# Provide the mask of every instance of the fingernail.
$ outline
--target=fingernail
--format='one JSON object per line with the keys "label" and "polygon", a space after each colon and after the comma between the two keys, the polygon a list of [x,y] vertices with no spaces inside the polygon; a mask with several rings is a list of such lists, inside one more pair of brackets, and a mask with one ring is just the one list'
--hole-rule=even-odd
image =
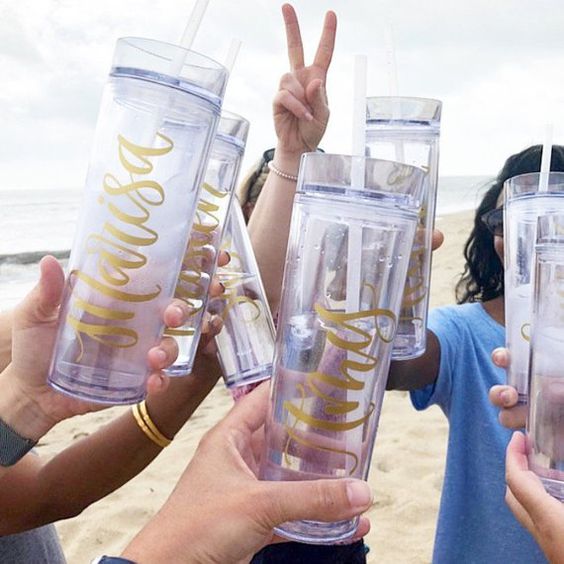
{"label": "fingernail", "polygon": [[312,121],[314,119],[312,114],[310,112],[306,112],[304,116],[307,121]]}
{"label": "fingernail", "polygon": [[222,290],[222,293],[225,293],[226,289],[225,285],[221,282],[219,282],[219,284]]}
{"label": "fingernail", "polygon": [[510,395],[508,391],[502,391],[500,395],[502,402],[504,405],[508,406],[511,404],[511,400]]}
{"label": "fingernail", "polygon": [[225,251],[225,255],[226,253],[228,260],[228,264],[231,260],[231,256],[229,252],[227,251]]}
{"label": "fingernail", "polygon": [[174,308],[176,315],[180,317],[180,318],[184,318],[184,310],[179,306],[174,306]]}
{"label": "fingernail", "polygon": [[351,506],[353,508],[359,509],[369,507],[372,503],[373,497],[371,489],[367,483],[362,481],[349,481],[346,486],[348,499]]}
{"label": "fingernail", "polygon": [[167,359],[167,355],[165,351],[162,349],[158,349],[156,353],[158,358],[159,362],[163,362]]}

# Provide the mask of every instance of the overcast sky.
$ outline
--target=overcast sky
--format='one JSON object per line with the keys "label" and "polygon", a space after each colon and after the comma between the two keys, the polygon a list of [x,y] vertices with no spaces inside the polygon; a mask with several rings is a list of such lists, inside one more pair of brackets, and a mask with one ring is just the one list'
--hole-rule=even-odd
{"label": "overcast sky", "polygon": [[[334,9],[339,19],[336,51],[327,84],[332,112],[331,122],[322,145],[326,151],[349,153],[352,106],[352,74],[354,54],[365,53],[368,57],[368,94],[388,95],[385,29],[392,24],[397,55],[399,94],[443,100],[440,171],[441,175],[494,174],[510,154],[542,139],[543,126],[548,120],[555,124],[555,141],[564,143],[564,2],[560,0],[331,0],[295,0],[308,60],[314,55],[325,10]],[[0,188],[80,187],[84,182],[101,92],[111,61],[115,40],[121,36],[143,36],[174,42],[180,35],[195,0],[0,0]],[[230,82],[224,107],[246,117],[252,122],[245,167],[258,158],[264,149],[275,144],[270,105],[281,74],[288,69],[279,0],[212,0],[193,48],[223,61],[232,37],[241,38],[243,46]]]}

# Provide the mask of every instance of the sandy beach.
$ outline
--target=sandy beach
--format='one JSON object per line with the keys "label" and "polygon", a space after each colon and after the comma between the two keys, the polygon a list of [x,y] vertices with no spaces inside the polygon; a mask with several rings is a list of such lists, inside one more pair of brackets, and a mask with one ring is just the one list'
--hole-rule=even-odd
{"label": "sandy beach", "polygon": [[[373,529],[365,539],[371,550],[368,557],[369,563],[430,563],[443,475],[448,428],[442,412],[436,407],[419,414],[412,408],[407,392],[386,393],[369,481],[375,493],[375,503],[369,514]],[[142,473],[118,491],[92,506],[77,517],[57,524],[69,564],[84,563],[103,553],[117,554],[166,499],[182,470],[192,455],[203,433],[224,415],[233,403],[220,383],[212,392],[170,446]],[[431,293],[431,307],[454,302],[454,285],[463,265],[462,249],[472,224],[472,211],[437,217],[437,227],[445,233],[445,244],[435,253]],[[39,453],[45,457],[51,457],[73,441],[93,432],[121,412],[123,407],[104,411],[61,423],[40,442]]]}

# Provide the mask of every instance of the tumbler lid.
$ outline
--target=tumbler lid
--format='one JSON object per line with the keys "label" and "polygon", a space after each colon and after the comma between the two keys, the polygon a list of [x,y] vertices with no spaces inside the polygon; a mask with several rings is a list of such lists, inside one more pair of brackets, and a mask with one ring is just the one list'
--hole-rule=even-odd
{"label": "tumbler lid", "polygon": [[367,124],[374,126],[391,126],[395,127],[401,124],[406,125],[432,127],[438,130],[440,126],[442,107],[442,102],[435,99],[431,99],[412,97],[384,96],[366,97],[366,118]]}
{"label": "tumbler lid", "polygon": [[330,195],[343,201],[360,201],[399,208],[409,211],[418,211],[423,200],[428,174],[421,168],[393,161],[364,157],[364,186],[352,186],[354,161],[360,157],[323,153],[307,153],[302,156],[299,174],[297,191],[303,193],[314,193]]}
{"label": "tumbler lid", "polygon": [[[125,76],[136,78],[169,86],[201,97],[219,108],[222,102],[228,78],[228,73],[226,68],[214,60],[204,55],[177,45],[151,39],[134,37],[125,37],[117,40],[111,72],[112,75]],[[181,61],[180,71],[171,74],[177,65]]]}
{"label": "tumbler lid", "polygon": [[222,110],[216,135],[216,138],[222,141],[236,146],[243,151],[245,147],[250,126],[249,121],[237,114],[228,111]]}

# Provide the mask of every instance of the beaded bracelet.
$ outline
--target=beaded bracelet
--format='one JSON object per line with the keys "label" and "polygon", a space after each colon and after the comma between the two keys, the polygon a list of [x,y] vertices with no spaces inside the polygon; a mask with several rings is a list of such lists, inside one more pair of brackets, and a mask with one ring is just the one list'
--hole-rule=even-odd
{"label": "beaded bracelet", "polygon": [[298,176],[292,175],[284,172],[278,169],[273,163],[273,161],[269,161],[271,162],[268,162],[268,166],[269,170],[276,174],[278,176],[287,180],[289,180],[293,182],[297,182],[298,178]]}

